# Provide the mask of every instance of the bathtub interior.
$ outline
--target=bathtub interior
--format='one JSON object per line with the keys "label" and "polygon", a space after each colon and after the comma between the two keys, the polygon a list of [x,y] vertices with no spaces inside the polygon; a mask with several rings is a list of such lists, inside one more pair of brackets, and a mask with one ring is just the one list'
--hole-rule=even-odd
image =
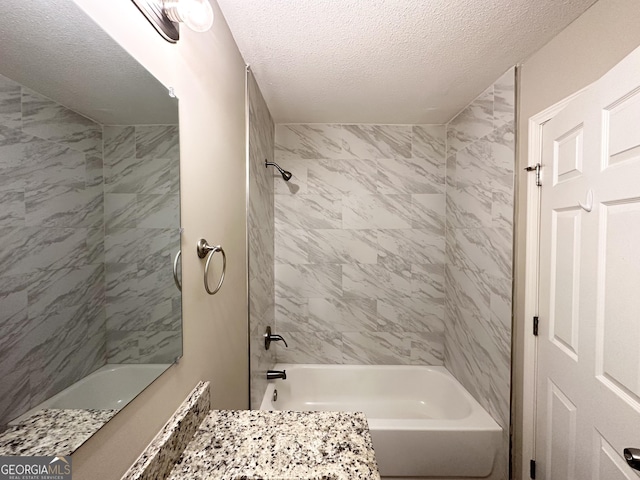
{"label": "bathtub interior", "polygon": [[10,422],[9,425],[16,425],[43,409],[71,409],[94,410],[120,410],[130,402],[166,370],[172,365],[169,364],[107,364],[58,393]]}
{"label": "bathtub interior", "polygon": [[492,472],[503,434],[502,429],[468,392],[444,367],[406,366],[367,366],[278,364],[273,368],[287,371],[287,379],[269,382],[260,409],[265,410],[323,411],[363,411],[367,418],[380,473],[386,477],[445,478],[484,478]]}
{"label": "bathtub interior", "polygon": [[[276,364],[275,370],[287,370],[288,381],[270,383],[265,398],[264,409],[311,411],[363,411],[369,419],[459,419],[468,418],[477,402],[468,393],[451,375],[444,367],[435,367],[377,366],[373,368],[368,366]],[[275,388],[278,392],[277,404],[269,405]]]}

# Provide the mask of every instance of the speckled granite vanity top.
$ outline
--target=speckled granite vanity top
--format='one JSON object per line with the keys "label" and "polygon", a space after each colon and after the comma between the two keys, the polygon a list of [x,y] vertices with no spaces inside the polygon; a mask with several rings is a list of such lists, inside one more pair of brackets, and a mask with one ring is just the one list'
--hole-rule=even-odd
{"label": "speckled granite vanity top", "polygon": [[169,476],[169,480],[230,479],[380,479],[366,417],[361,413],[324,412],[211,411],[199,426],[194,437],[188,445]]}
{"label": "speckled granite vanity top", "polygon": [[44,409],[10,427],[0,435],[0,455],[22,455],[26,456],[51,455],[69,455],[112,417],[116,414],[118,410],[90,410],[68,409]]}

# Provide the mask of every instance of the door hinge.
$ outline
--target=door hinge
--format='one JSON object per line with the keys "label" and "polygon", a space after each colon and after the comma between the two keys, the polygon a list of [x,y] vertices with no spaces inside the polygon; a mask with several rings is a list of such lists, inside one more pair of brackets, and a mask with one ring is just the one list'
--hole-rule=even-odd
{"label": "door hinge", "polygon": [[541,165],[542,164],[538,163],[533,166],[529,166],[525,168],[525,171],[530,172],[535,171],[536,175],[536,186],[540,186],[542,185],[541,180]]}
{"label": "door hinge", "polygon": [[530,477],[531,479],[535,479],[536,477],[536,461],[534,460],[530,460]]}
{"label": "door hinge", "polygon": [[539,324],[539,318],[538,316],[534,316],[533,319],[533,334],[534,336],[538,336]]}

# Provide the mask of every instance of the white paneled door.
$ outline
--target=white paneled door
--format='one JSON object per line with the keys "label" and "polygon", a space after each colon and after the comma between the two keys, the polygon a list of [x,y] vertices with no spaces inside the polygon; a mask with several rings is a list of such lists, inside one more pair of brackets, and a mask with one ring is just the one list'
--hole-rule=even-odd
{"label": "white paneled door", "polygon": [[541,194],[540,264],[536,447],[536,478],[551,480],[597,480],[639,479],[640,473],[627,464],[622,451],[628,447],[640,448],[640,49],[634,52],[576,99],[543,127],[543,182]]}

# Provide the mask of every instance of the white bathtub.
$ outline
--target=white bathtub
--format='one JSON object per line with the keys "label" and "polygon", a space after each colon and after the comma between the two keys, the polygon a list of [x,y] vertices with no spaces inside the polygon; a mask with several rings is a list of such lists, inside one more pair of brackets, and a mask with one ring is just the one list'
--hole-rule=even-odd
{"label": "white bathtub", "polygon": [[11,425],[15,425],[40,410],[45,409],[121,409],[126,405],[168,368],[171,364],[107,364],[99,369],[58,393],[9,423]]}
{"label": "white bathtub", "polygon": [[[502,429],[449,372],[443,367],[398,366],[304,365],[278,364],[273,369],[286,371],[288,379],[270,381],[260,408],[265,410],[324,411],[360,411],[366,414],[381,475],[392,477],[484,477],[491,473],[502,435]],[[272,400],[277,389],[277,400]]]}

